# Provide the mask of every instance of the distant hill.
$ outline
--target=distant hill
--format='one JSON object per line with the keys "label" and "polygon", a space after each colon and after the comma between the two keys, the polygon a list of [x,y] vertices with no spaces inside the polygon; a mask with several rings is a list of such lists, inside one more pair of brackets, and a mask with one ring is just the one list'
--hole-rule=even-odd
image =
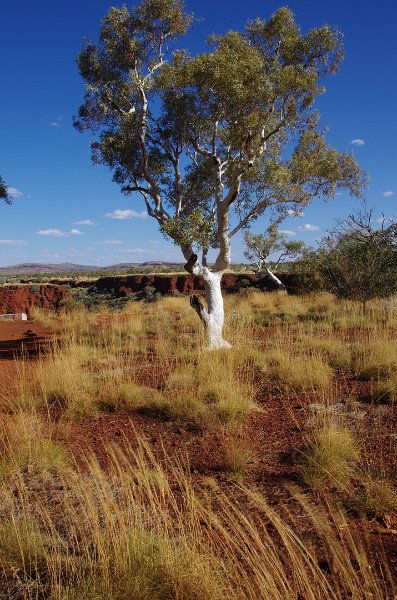
{"label": "distant hill", "polygon": [[127,271],[132,269],[153,267],[154,268],[162,268],[179,267],[183,268],[183,263],[175,263],[159,261],[150,261],[142,263],[121,263],[104,267],[99,266],[83,265],[68,263],[53,264],[49,263],[45,264],[41,263],[23,263],[10,266],[0,267],[0,274],[11,274],[42,273],[82,273],[104,271],[118,271],[123,270]]}

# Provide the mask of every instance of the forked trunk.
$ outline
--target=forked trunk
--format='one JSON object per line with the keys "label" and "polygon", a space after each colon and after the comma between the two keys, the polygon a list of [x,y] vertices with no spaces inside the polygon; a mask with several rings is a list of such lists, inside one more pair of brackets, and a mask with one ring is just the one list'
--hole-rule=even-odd
{"label": "forked trunk", "polygon": [[211,272],[207,270],[204,277],[205,285],[205,290],[208,309],[205,308],[197,296],[191,296],[191,304],[198,314],[206,329],[208,340],[208,348],[211,350],[223,348],[230,348],[231,346],[228,342],[223,339],[224,309],[223,297],[221,290],[221,282],[223,271],[219,272]]}

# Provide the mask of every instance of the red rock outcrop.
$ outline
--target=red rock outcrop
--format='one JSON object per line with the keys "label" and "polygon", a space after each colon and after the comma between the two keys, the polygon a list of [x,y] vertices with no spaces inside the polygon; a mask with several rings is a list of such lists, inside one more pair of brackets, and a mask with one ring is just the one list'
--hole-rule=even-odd
{"label": "red rock outcrop", "polygon": [[20,313],[24,312],[30,315],[32,307],[39,306],[48,309],[58,309],[62,301],[70,298],[71,294],[68,289],[57,285],[12,285],[0,287],[0,314],[13,313]]}
{"label": "red rock outcrop", "polygon": [[[204,291],[204,283],[202,278],[189,274],[172,274],[168,275],[137,275],[99,278],[94,285],[100,290],[112,292],[117,296],[125,296],[134,293],[141,292],[146,287],[154,287],[155,291],[164,294],[171,294],[176,292],[183,293],[188,293],[194,291]],[[227,292],[235,291],[247,281],[261,289],[276,289],[277,287],[270,278],[251,274],[239,274],[227,273],[223,275],[221,283],[222,289]],[[287,274],[280,276],[281,280],[288,286],[292,282],[293,276]]]}

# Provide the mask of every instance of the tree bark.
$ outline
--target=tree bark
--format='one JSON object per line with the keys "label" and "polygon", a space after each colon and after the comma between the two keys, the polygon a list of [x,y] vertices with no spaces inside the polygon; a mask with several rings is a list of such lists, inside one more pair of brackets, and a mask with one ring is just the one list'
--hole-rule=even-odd
{"label": "tree bark", "polygon": [[202,273],[205,285],[205,295],[207,303],[207,308],[202,304],[198,296],[192,295],[190,303],[199,316],[206,330],[208,341],[208,349],[211,350],[223,348],[230,348],[232,345],[223,338],[224,313],[224,307],[223,298],[221,290],[221,282],[223,271],[211,272],[205,268],[206,273]]}
{"label": "tree bark", "polygon": [[285,292],[287,292],[287,288],[286,287],[278,277],[268,268],[266,268],[266,271],[270,278],[278,285],[279,289]]}

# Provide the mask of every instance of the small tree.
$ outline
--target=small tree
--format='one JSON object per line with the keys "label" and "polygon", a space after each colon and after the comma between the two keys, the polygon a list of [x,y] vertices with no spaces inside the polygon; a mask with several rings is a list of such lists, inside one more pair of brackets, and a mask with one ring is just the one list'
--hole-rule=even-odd
{"label": "small tree", "polygon": [[9,194],[8,189],[4,181],[0,175],[0,199],[4,200],[7,204],[11,204],[12,200]]}
{"label": "small tree", "polygon": [[385,297],[397,292],[397,223],[384,219],[379,223],[374,223],[371,211],[365,211],[356,216],[352,215],[345,221],[339,222],[338,227],[325,239],[317,256],[318,269],[324,278],[329,289],[341,297],[359,300],[365,304],[368,300],[378,297]]}
{"label": "small tree", "polygon": [[[277,284],[280,289],[286,291],[286,287],[275,274],[278,267],[283,262],[297,258],[302,252],[305,245],[303,241],[295,240],[288,240],[287,235],[279,231],[278,225],[270,225],[267,229],[265,234],[253,234],[249,231],[244,231],[244,241],[247,248],[244,252],[244,256],[253,264],[255,274],[265,270],[271,279]],[[272,261],[270,256],[279,254]],[[272,264],[270,266],[270,259]]]}
{"label": "small tree", "polygon": [[[115,180],[126,194],[139,194],[145,202],[148,214],[156,219],[162,232],[179,246],[187,262],[185,269],[205,279],[207,308],[193,295],[191,302],[207,329],[211,349],[229,346],[222,336],[224,317],[221,278],[231,259],[231,238],[265,212],[274,211],[280,219],[288,210],[305,206],[318,196],[333,197],[337,188],[346,188],[354,195],[361,194],[364,178],[352,155],[340,153],[327,145],[322,132],[318,130],[318,114],[313,108],[314,98],[323,91],[320,80],[338,70],[342,57],[341,34],[327,26],[301,33],[290,10],[282,7],[267,21],[258,19],[248,22],[242,32],[233,31],[211,38],[209,51],[192,57],[184,50],[171,50],[172,46],[191,24],[193,17],[185,12],[183,0],[144,0],[130,11],[125,7],[111,9],[102,22],[99,44],[87,43],[78,56],[79,71],[86,83],[86,96],[74,124],[80,131],[89,130],[96,134],[91,146],[93,162],[110,166]],[[213,268],[208,268],[207,257],[210,247],[219,250]]]}

